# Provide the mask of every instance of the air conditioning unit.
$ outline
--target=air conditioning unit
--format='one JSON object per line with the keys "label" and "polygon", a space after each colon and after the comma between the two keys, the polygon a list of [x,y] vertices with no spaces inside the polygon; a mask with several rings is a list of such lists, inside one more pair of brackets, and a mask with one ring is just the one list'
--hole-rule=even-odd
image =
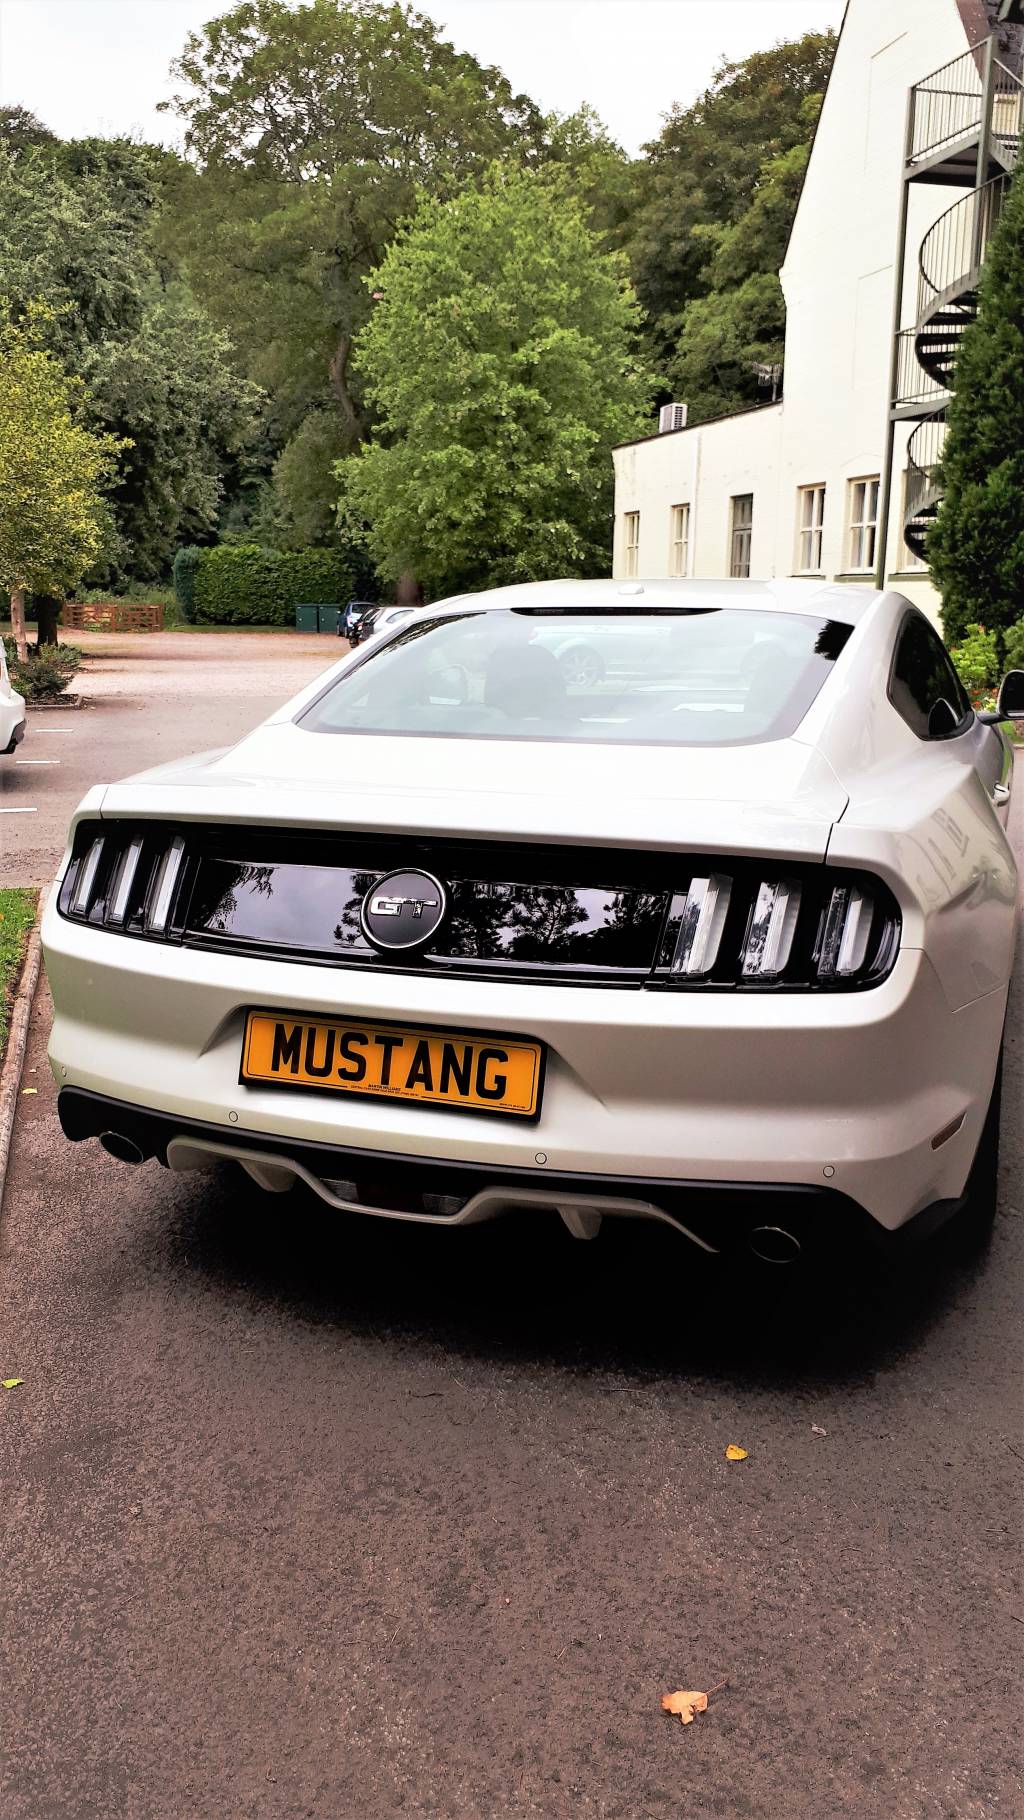
{"label": "air conditioning unit", "polygon": [[659,410],[659,434],[680,430],[686,427],[688,407],[686,403],[675,402],[664,405]]}

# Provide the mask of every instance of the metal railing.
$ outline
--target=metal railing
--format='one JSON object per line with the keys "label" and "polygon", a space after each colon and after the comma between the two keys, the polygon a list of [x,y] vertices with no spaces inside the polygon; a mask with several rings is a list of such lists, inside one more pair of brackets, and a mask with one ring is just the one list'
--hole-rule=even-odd
{"label": "metal railing", "polygon": [[1000,174],[978,189],[968,193],[937,219],[922,241],[919,258],[918,326],[945,301],[955,302],[958,296],[972,289],[994,227],[1009,178],[1006,174]]}
{"label": "metal railing", "polygon": [[[971,139],[981,128],[984,104],[984,60],[987,46],[984,40],[930,74],[911,90],[908,156],[910,164],[921,162],[960,142]],[[1015,161],[1024,118],[1024,84],[1010,69],[994,58],[991,133],[1005,159]]]}
{"label": "metal railing", "polygon": [[897,337],[896,382],[895,406],[922,405],[947,399],[949,389],[921,367],[916,350],[917,325],[902,329]]}
{"label": "metal railing", "polygon": [[936,474],[946,439],[947,426],[944,409],[922,420],[908,440],[907,449],[907,469],[904,520],[908,524],[937,504],[941,496],[941,489]]}
{"label": "metal railing", "polygon": [[1024,128],[1024,85],[998,62],[996,68],[997,85],[993,98],[991,130],[1004,162],[1010,168],[1015,168],[1020,158],[1021,138]]}

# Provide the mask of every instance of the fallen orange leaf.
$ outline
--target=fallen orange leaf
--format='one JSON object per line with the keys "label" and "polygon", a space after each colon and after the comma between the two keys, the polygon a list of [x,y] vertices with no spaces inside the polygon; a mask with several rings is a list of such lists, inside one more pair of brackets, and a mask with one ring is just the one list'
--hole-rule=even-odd
{"label": "fallen orange leaf", "polygon": [[693,1722],[694,1714],[706,1712],[708,1704],[708,1695],[698,1691],[680,1691],[663,1695],[661,1701],[662,1709],[674,1715],[678,1715],[682,1724],[687,1725]]}
{"label": "fallen orange leaf", "polygon": [[734,1444],[729,1444],[725,1451],[725,1456],[727,1460],[735,1462],[748,1458],[748,1451]]}

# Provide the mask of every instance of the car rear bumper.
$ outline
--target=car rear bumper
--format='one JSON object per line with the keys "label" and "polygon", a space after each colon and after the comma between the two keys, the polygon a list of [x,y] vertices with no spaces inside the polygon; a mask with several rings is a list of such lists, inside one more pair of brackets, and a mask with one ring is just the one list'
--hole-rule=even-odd
{"label": "car rear bumper", "polygon": [[623,1217],[663,1222],[708,1256],[744,1257],[752,1254],[773,1265],[853,1247],[904,1252],[958,1211],[960,1201],[936,1202],[890,1233],[849,1197],[830,1188],[799,1184],[680,1180],[527,1170],[494,1165],[471,1167],[443,1158],[405,1158],[374,1151],[261,1137],[151,1111],[76,1088],[63,1088],[57,1098],[63,1133],[73,1141],[97,1137],[121,1160],[139,1164],[154,1159],[177,1172],[237,1162],[265,1188],[277,1192],[301,1181],[333,1209],[413,1222],[459,1227],[522,1210],[546,1210],[561,1216],[576,1237],[590,1238],[605,1217]]}
{"label": "car rear bumper", "polygon": [[26,727],[26,713],[24,701],[19,695],[6,699],[0,699],[0,755],[11,755],[24,738]]}
{"label": "car rear bumper", "polygon": [[[690,1188],[815,1193],[822,1212],[842,1197],[890,1232],[937,1203],[955,1202],[963,1193],[990,1098],[1005,1008],[1005,989],[953,1012],[925,955],[905,949],[885,983],[868,991],[841,994],[644,991],[442,979],[305,965],[147,942],[72,923],[59,916],[52,897],[44,921],[44,951],[56,1012],[49,1052],[58,1087],[111,1101],[176,1127],[285,1156],[316,1146],[423,1169],[435,1163],[496,1178],[511,1170],[546,1194],[551,1180],[624,1183]],[[548,1046],[544,1095],[537,1122],[403,1102],[238,1083],[245,1010],[253,1006],[535,1038]]]}

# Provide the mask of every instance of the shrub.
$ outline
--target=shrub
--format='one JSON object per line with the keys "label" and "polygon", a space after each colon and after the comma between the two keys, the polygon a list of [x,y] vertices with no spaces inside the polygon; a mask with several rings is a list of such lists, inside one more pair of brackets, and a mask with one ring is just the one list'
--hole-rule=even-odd
{"label": "shrub", "polygon": [[172,576],[175,598],[182,617],[186,622],[193,619],[196,573],[202,552],[198,546],[183,546],[176,551],[172,567]]}
{"label": "shrub", "polygon": [[965,634],[951,650],[951,655],[958,674],[976,705],[979,698],[995,687],[1000,675],[999,638],[997,632],[987,630],[976,622],[965,627]]}
{"label": "shrub", "polygon": [[1024,669],[1024,619],[1021,619],[1007,629],[1004,635],[1004,666],[1006,670],[1017,669]]}
{"label": "shrub", "polygon": [[957,355],[954,390],[948,413],[949,429],[939,468],[944,497],[926,543],[932,577],[942,594],[942,621],[948,644],[958,643],[971,622],[981,621],[1002,633],[1019,618],[1024,585],[1024,444],[1020,435],[1024,401],[1024,177],[1018,172],[1004,201],[986,256],[980,283],[978,319],[964,330]]}
{"label": "shrub", "polygon": [[56,699],[65,691],[72,677],[80,667],[83,657],[82,651],[74,645],[63,644],[40,647],[30,646],[27,658],[23,664],[17,657],[14,639],[4,639],[4,645],[12,686],[30,702]]}
{"label": "shrub", "polygon": [[[355,576],[353,564],[345,552],[326,549],[283,552],[256,545],[225,545],[195,551],[189,616],[197,623],[236,625],[293,625],[297,602],[342,603],[351,595]],[[179,558],[175,559],[176,586]]]}

